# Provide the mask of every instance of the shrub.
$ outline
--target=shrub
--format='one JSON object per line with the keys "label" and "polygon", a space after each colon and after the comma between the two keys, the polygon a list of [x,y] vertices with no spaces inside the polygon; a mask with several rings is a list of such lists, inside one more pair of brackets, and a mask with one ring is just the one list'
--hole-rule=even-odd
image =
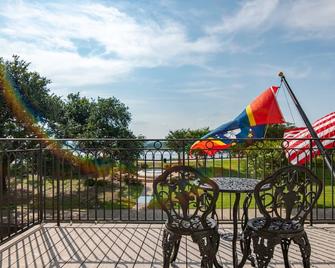
{"label": "shrub", "polygon": [[97,180],[93,178],[89,178],[85,180],[84,185],[88,187],[92,187],[96,185],[98,187],[102,187],[106,185],[107,183],[107,182],[103,180],[98,180],[97,178]]}
{"label": "shrub", "polygon": [[126,175],[123,179],[127,186],[128,185],[140,185],[142,184],[140,180],[136,177],[128,175]]}
{"label": "shrub", "polygon": [[141,169],[148,169],[149,167],[150,166],[146,163],[141,163],[140,166]]}

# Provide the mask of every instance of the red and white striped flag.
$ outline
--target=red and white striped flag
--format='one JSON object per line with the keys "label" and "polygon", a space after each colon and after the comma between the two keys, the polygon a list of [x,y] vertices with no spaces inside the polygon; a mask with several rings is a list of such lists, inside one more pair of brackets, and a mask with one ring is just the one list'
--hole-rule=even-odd
{"label": "red and white striped flag", "polygon": [[[284,139],[287,139],[284,145],[286,152],[286,156],[291,164],[303,164],[310,159],[310,155],[311,151],[310,147],[312,147],[312,157],[320,154],[320,152],[316,145],[315,141],[310,142],[311,136],[307,128],[296,128],[285,131],[284,135]],[[312,125],[319,138],[320,138],[322,143],[325,148],[331,148],[335,147],[335,111],[329,114],[314,122]]]}

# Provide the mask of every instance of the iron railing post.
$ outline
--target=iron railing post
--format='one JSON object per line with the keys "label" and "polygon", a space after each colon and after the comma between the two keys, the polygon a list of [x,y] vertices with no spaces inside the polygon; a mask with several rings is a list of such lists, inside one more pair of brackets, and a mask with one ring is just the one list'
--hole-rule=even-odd
{"label": "iron railing post", "polygon": [[39,222],[41,223],[43,220],[43,210],[44,212],[43,206],[44,202],[43,189],[43,181],[42,177],[43,167],[42,160],[43,162],[42,149],[42,145],[40,141],[39,146],[39,155],[38,162],[39,160],[38,169],[38,176],[39,194]]}
{"label": "iron railing post", "polygon": [[186,152],[185,148],[186,150],[185,145],[185,140],[182,140],[182,165],[185,166],[185,150]]}
{"label": "iron railing post", "polygon": [[57,226],[60,226],[60,162],[58,156],[56,159],[56,171],[57,169],[56,176],[56,200],[57,218]]}
{"label": "iron railing post", "polygon": [[3,157],[4,153],[3,149],[1,149],[0,156],[0,241],[1,243],[4,237],[4,236],[2,232],[3,224],[3,196],[4,192],[3,173],[4,175],[3,166]]}
{"label": "iron railing post", "polygon": [[[313,144],[312,139],[313,138],[309,139],[309,167],[312,171],[312,167],[313,153],[313,146],[312,148]],[[310,214],[310,226],[314,225],[313,224],[313,209],[312,207]],[[312,193],[312,183],[310,186],[310,190]],[[310,198],[312,198],[311,196]]]}

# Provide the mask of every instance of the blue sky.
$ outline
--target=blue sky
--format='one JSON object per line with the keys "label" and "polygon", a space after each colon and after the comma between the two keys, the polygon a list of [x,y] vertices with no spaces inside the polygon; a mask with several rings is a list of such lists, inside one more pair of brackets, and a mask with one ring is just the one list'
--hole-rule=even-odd
{"label": "blue sky", "polygon": [[[331,0],[285,0],[225,1],[221,0],[203,1],[70,1],[12,1],[0,0],[0,56],[8,59],[13,53],[32,63],[31,67],[52,80],[51,91],[64,97],[71,92],[78,92],[91,98],[115,96],[128,106],[133,116],[131,127],[135,134],[143,134],[148,138],[162,138],[171,130],[182,128],[215,127],[234,118],[242,111],[249,102],[269,86],[279,84],[278,71],[283,71],[309,117],[313,121],[334,110],[335,54],[335,1]],[[301,123],[292,103],[293,119],[290,114],[283,89],[277,97],[287,121]]]}

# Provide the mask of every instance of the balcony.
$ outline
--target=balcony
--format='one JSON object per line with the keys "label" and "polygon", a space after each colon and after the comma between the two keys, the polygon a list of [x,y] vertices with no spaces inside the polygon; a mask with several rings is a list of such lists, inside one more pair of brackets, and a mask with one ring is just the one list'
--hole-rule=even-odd
{"label": "balcony", "polygon": [[[200,155],[189,156],[187,148],[191,141],[184,140],[176,141],[173,148],[167,147],[164,140],[60,140],[56,141],[38,140],[2,139],[0,143],[1,178],[0,183],[0,267],[80,267],[162,267],[161,234],[165,215],[157,205],[152,194],[152,180],[168,167],[177,164],[192,165],[208,176],[230,176],[263,179],[280,167],[288,164],[282,141],[276,141],[272,147],[257,146],[222,152],[209,157]],[[306,163],[322,180],[324,187],[321,197],[309,218],[306,227],[312,246],[312,264],[316,267],[335,267],[335,243],[333,239],[335,233],[334,204],[334,178],[327,168],[321,155]],[[175,267],[200,267],[200,260],[197,245],[184,237]],[[220,223],[220,228],[229,231],[232,227],[232,207],[234,203],[234,194],[221,193],[217,205],[217,213]],[[225,267],[232,267],[231,243],[221,242],[219,258]],[[289,257],[293,267],[302,267],[298,247],[292,246]],[[283,267],[280,249],[278,247],[271,267]],[[248,212],[251,217],[259,215],[257,208],[252,201]],[[334,152],[329,150],[330,157],[334,158]]]}
{"label": "balcony", "polygon": [[[7,242],[0,247],[0,267],[119,267],[162,267],[162,251],[161,246],[162,224],[149,224],[97,223],[62,224],[58,228],[57,224],[49,223],[36,226]],[[335,267],[335,262],[335,242],[333,238],[335,234],[335,226],[328,224],[318,224],[311,227],[306,227],[312,246],[312,267]],[[174,267],[200,267],[200,259],[197,247],[190,239],[183,238],[177,260]],[[231,247],[229,242],[221,242],[219,254],[219,259],[224,267],[231,267]],[[302,267],[300,252],[296,245],[291,245],[289,258],[293,268]],[[278,246],[270,267],[284,267],[280,249]],[[230,229],[232,225],[224,224],[220,228]],[[249,263],[244,267],[251,267]]]}

